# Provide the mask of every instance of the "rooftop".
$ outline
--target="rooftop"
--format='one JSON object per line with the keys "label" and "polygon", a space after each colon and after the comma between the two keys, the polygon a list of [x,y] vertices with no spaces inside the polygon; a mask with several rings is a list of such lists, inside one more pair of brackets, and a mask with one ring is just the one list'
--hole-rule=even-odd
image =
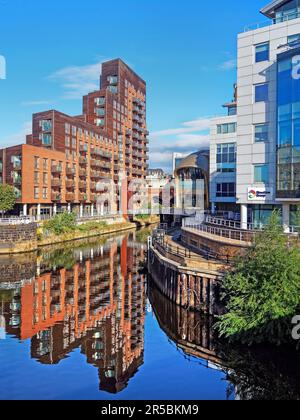
{"label": "rooftop", "polygon": [[[260,13],[269,18],[263,22],[253,24],[245,26],[245,32],[251,31],[277,24],[286,22],[295,19],[300,18],[300,1],[298,0],[290,1],[292,0],[275,0],[270,3],[260,10]],[[296,1],[298,1],[298,8],[296,2]]]}

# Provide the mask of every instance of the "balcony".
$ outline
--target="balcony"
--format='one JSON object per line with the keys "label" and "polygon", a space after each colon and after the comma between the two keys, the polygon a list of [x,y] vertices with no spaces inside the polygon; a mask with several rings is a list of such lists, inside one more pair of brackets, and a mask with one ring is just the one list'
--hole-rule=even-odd
{"label": "balcony", "polygon": [[91,149],[91,155],[93,156],[97,156],[95,157],[101,156],[101,150],[97,148],[93,148],[95,149]]}
{"label": "balcony", "polygon": [[66,175],[70,177],[74,177],[76,173],[76,170],[73,168],[67,167],[66,170]]}
{"label": "balcony", "polygon": [[54,174],[61,174],[62,172],[62,166],[60,165],[52,165],[51,172]]}
{"label": "balcony", "polygon": [[52,179],[51,182],[51,186],[53,187],[57,187],[55,188],[59,187],[59,189],[62,185],[62,180],[57,178],[58,179]]}
{"label": "balcony", "polygon": [[79,164],[82,166],[86,166],[88,162],[87,158],[83,157],[79,157]]}
{"label": "balcony", "polygon": [[66,187],[67,189],[71,189],[75,188],[75,184],[74,180],[66,180]]}
{"label": "balcony", "polygon": [[95,159],[92,159],[91,162],[91,167],[98,167],[96,168],[100,167],[100,161]]}
{"label": "balcony", "polygon": [[13,168],[14,171],[18,171],[17,172],[22,170],[22,166],[21,162],[17,162],[19,163],[14,163]]}
{"label": "balcony", "polygon": [[51,200],[54,202],[60,202],[61,200],[61,194],[56,193],[52,193],[51,196]]}
{"label": "balcony", "polygon": [[90,175],[92,179],[100,179],[101,177],[100,173],[97,171],[91,171]]}
{"label": "balcony", "polygon": [[22,180],[21,176],[15,176],[13,179],[13,184],[19,186],[22,184]]}
{"label": "balcony", "polygon": [[99,161],[99,167],[106,169],[109,169],[110,171],[111,167],[111,163],[101,161],[100,163]]}
{"label": "balcony", "polygon": [[87,194],[79,194],[79,201],[82,202],[86,202],[87,200]]}
{"label": "balcony", "polygon": [[84,178],[88,177],[87,176],[87,174],[86,169],[80,169],[79,172],[79,177]]}
{"label": "balcony", "polygon": [[80,145],[79,149],[81,153],[87,153],[88,151],[88,145],[84,144],[86,145]]}
{"label": "balcony", "polygon": [[84,181],[80,181],[79,184],[79,189],[82,190],[86,190],[87,186],[87,183]]}
{"label": "balcony", "polygon": [[75,201],[75,194],[73,193],[67,193],[66,196],[66,201],[71,202]]}

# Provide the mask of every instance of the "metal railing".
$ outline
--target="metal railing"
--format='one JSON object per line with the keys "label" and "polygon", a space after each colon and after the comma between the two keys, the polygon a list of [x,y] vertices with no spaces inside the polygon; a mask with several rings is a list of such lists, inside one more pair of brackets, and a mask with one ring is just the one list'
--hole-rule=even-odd
{"label": "metal railing", "polygon": [[198,255],[203,258],[207,261],[223,262],[229,265],[232,258],[229,254],[221,254],[214,252],[210,250],[198,248],[193,251],[189,248],[185,247],[183,248],[179,246],[171,245],[163,239],[156,239],[153,236],[152,240],[152,244],[153,248],[157,250],[160,254],[165,255],[167,254],[176,257],[184,258],[186,260],[195,261]]}
{"label": "metal railing", "polygon": [[[211,216],[206,216],[205,220],[206,224],[219,226],[237,230],[243,230],[241,222],[237,222],[233,220],[225,219],[220,218]],[[249,231],[256,232],[260,232],[265,230],[266,227],[267,226],[261,223],[259,224],[247,223],[247,230]],[[293,225],[289,226],[289,233],[294,234],[296,234],[300,232],[300,226],[296,226]]]}
{"label": "metal railing", "polygon": [[29,224],[35,222],[35,218],[33,217],[12,217],[8,218],[0,218],[0,225],[14,225]]}
{"label": "metal railing", "polygon": [[285,22],[299,18],[300,18],[300,12],[296,10],[285,14],[280,17],[270,20],[265,20],[265,21],[252,24],[248,25],[244,27],[244,32],[247,32],[267,27]]}
{"label": "metal railing", "polygon": [[255,234],[254,232],[250,231],[242,231],[231,229],[216,227],[209,226],[202,224],[190,224],[192,225],[187,225],[184,227],[198,231],[227,239],[234,240],[242,242],[249,242],[253,241]]}

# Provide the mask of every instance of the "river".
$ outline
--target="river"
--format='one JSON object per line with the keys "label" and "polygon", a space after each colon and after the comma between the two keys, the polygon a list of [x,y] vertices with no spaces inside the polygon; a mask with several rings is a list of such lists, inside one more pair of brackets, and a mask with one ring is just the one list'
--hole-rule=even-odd
{"label": "river", "polygon": [[170,302],[155,289],[145,269],[146,245],[150,231],[142,230],[137,232],[85,242],[79,242],[43,249],[37,253],[0,259],[1,276],[0,285],[0,399],[35,399],[154,400],[160,399],[173,400],[233,399],[300,398],[300,380],[297,371],[299,356],[294,353],[292,358],[286,351],[265,349],[254,350],[235,348],[219,341],[215,334],[212,319],[176,306]]}

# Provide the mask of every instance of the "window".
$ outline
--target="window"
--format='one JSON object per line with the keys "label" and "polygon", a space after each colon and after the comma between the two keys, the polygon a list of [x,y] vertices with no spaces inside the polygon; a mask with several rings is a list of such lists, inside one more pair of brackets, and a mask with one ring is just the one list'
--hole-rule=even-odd
{"label": "window", "polygon": [[71,137],[67,136],[65,138],[65,145],[68,149],[70,146],[70,138]]}
{"label": "window", "polygon": [[99,127],[103,127],[105,124],[105,120],[103,119],[99,119],[99,118],[95,120],[95,124]]}
{"label": "window", "polygon": [[95,113],[96,115],[101,117],[104,116],[105,116],[105,109],[103,108],[95,108]]}
{"label": "window", "polygon": [[34,157],[34,169],[38,170],[39,168],[39,164],[40,162],[39,157]]}
{"label": "window", "polygon": [[269,128],[268,124],[264,123],[265,124],[261,124],[255,125],[254,132],[255,130],[255,142],[268,142]]}
{"label": "window", "polygon": [[41,120],[40,122],[40,126],[42,129],[42,131],[51,131],[52,129],[52,120]]}
{"label": "window", "polygon": [[237,115],[237,106],[232,106],[228,108],[228,116],[232,116]]}
{"label": "window", "polygon": [[48,173],[43,173],[43,184],[46,185],[48,184]]}
{"label": "window", "polygon": [[270,49],[269,46],[269,42],[261,44],[260,44],[255,47],[255,61],[256,63],[265,61],[269,61],[269,53]]}
{"label": "window", "polygon": [[118,93],[118,87],[116,86],[111,85],[113,86],[108,86],[108,89],[111,93],[116,94]]}
{"label": "window", "polygon": [[222,173],[232,173],[236,171],[236,144],[234,143],[230,143],[228,144],[221,144],[217,146],[217,172]]}
{"label": "window", "polygon": [[217,197],[230,198],[235,198],[236,194],[236,188],[235,183],[219,183],[221,184],[217,184]]}
{"label": "window", "polygon": [[43,199],[47,199],[48,195],[48,190],[45,186],[43,189]]}
{"label": "window", "polygon": [[43,161],[43,170],[47,170],[48,168],[48,159],[44,158]]}
{"label": "window", "polygon": [[256,103],[261,102],[267,102],[268,100],[269,95],[268,88],[268,84],[266,83],[264,84],[260,84],[255,86],[255,101]]}
{"label": "window", "polygon": [[15,155],[11,157],[11,162],[13,166],[14,169],[16,170],[20,170],[22,165],[21,158],[21,156],[15,156]]}
{"label": "window", "polygon": [[66,123],[65,124],[65,132],[66,134],[70,134],[71,132],[71,128],[70,124]]}
{"label": "window", "polygon": [[288,45],[291,46],[298,46],[296,45],[300,44],[300,34],[298,34],[294,35],[288,36]]}
{"label": "window", "polygon": [[47,146],[52,145],[52,135],[50,134],[43,134],[42,137],[42,144]]}
{"label": "window", "polygon": [[39,187],[34,187],[34,199],[39,199]]}
{"label": "window", "polygon": [[101,97],[99,98],[95,98],[95,103],[97,106],[101,106],[105,105],[105,97]]}
{"label": "window", "polygon": [[225,124],[221,124],[217,126],[217,134],[228,134],[235,133],[236,131],[236,123],[229,123]]}
{"label": "window", "polygon": [[72,126],[72,135],[75,136],[76,136],[77,132],[77,127],[76,126]]}
{"label": "window", "polygon": [[255,165],[254,168],[254,182],[257,183],[261,183],[268,184],[269,180],[269,167],[267,164],[264,164],[260,165]]}
{"label": "window", "polygon": [[72,138],[72,147],[74,150],[75,148],[76,150],[77,142],[76,138]]}
{"label": "window", "polygon": [[34,182],[35,184],[39,184],[39,172],[34,172]]}

